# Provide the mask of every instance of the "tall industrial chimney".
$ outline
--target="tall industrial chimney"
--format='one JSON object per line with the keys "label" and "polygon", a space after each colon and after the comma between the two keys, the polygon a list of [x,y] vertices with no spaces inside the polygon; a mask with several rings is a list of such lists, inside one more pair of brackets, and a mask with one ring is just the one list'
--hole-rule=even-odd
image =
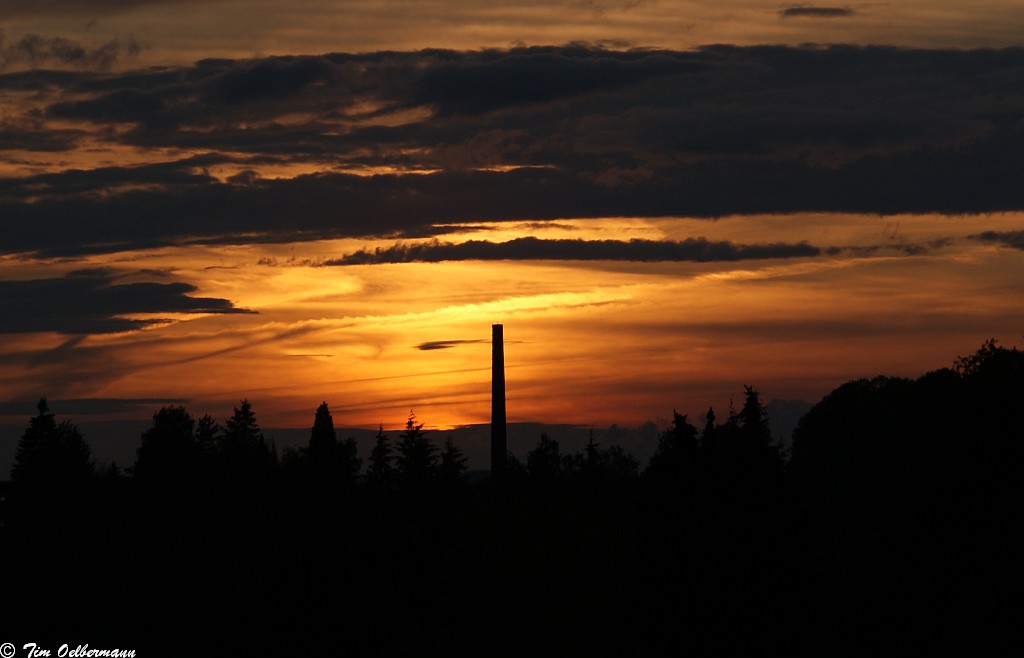
{"label": "tall industrial chimney", "polygon": [[507,445],[505,391],[503,339],[503,325],[495,323],[492,327],[492,401],[491,424],[491,476],[501,477],[505,473]]}

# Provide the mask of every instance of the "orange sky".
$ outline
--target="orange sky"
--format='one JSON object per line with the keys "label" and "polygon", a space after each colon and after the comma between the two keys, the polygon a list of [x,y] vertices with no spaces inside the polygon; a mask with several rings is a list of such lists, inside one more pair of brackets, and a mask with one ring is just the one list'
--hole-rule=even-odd
{"label": "orange sky", "polygon": [[[550,229],[502,227],[501,239],[518,234],[670,238],[698,232],[712,239],[727,235],[764,243],[798,237],[839,247],[893,245],[875,253],[733,263],[507,262],[408,263],[358,266],[315,266],[310,264],[373,244],[351,240],[254,246],[170,248],[31,265],[10,258],[1,267],[7,277],[101,266],[128,271],[160,271],[197,286],[196,296],[222,297],[259,314],[189,316],[140,331],[89,336],[74,346],[86,358],[79,376],[69,376],[64,362],[8,369],[0,394],[4,399],[59,398],[163,398],[191,400],[196,412],[222,415],[243,396],[257,402],[265,425],[302,427],[320,399],[329,400],[340,423],[399,426],[410,409],[433,426],[488,422],[490,323],[505,324],[510,420],[637,425],[677,408],[697,415],[712,404],[722,408],[748,384],[757,385],[768,398],[815,400],[846,379],[883,373],[912,376],[949,364],[993,335],[1012,345],[1024,320],[1021,279],[1023,253],[971,242],[966,235],[1020,225],[1020,213],[969,217],[903,216],[884,218],[857,215],[730,217],[716,221],[675,219],[566,221]],[[20,337],[18,350],[58,349],[67,339],[44,333]],[[926,254],[906,255],[896,247],[932,241],[938,235],[950,242]],[[444,349],[416,349],[432,342],[452,342]]]}
{"label": "orange sky", "polygon": [[915,376],[950,363],[992,337],[1016,345],[1024,328],[1024,200],[1018,165],[1024,152],[1021,36],[1024,6],[1018,2],[807,3],[622,1],[517,2],[84,0],[0,3],[0,425],[21,426],[42,395],[76,410],[77,419],[147,418],[164,403],[223,418],[246,396],[266,427],[306,427],[321,399],[329,402],[339,425],[401,427],[411,409],[430,427],[488,422],[490,324],[505,324],[509,420],[608,427],[724,408],[751,383],[771,399],[814,401],[846,380],[880,374]]}
{"label": "orange sky", "polygon": [[[909,0],[893,3],[791,3],[748,0],[528,0],[485,2],[473,0],[302,0],[285,3],[274,0],[48,0],[12,0],[0,4],[0,24],[12,39],[30,33],[67,36],[87,42],[106,43],[111,39],[134,40],[141,49],[135,61],[147,65],[182,64],[206,57],[247,57],[280,54],[445,48],[463,49],[553,44],[580,41],[686,50],[702,44],[819,43],[896,44],[920,47],[1000,47],[1020,44],[1024,7],[1012,0],[982,0],[966,3],[949,0]],[[833,13],[814,13],[814,9],[832,9]]]}

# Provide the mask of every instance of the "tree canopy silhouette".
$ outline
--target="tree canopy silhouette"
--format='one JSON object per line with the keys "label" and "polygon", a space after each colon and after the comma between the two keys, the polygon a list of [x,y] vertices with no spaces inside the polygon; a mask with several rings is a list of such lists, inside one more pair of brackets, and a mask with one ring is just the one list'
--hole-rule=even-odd
{"label": "tree canopy silhouette", "polygon": [[226,421],[221,439],[221,458],[226,470],[226,475],[239,483],[257,484],[268,479],[277,460],[273,449],[267,442],[260,428],[251,404],[247,399],[243,399],[238,407],[234,408],[232,416]]}
{"label": "tree canopy silhouette", "polygon": [[38,414],[31,419],[18,444],[11,474],[12,482],[38,495],[60,497],[85,486],[95,473],[90,450],[77,426],[66,420],[58,423],[50,411],[46,398],[41,398],[37,406]]}
{"label": "tree canopy silhouette", "polygon": [[196,420],[181,406],[162,407],[153,417],[153,425],[142,434],[134,471],[136,480],[145,485],[150,492],[162,492],[166,494],[179,489],[193,486],[200,467],[200,447],[195,435]]}
{"label": "tree canopy silhouette", "polygon": [[686,480],[692,479],[697,465],[699,446],[696,428],[688,422],[687,415],[673,411],[673,426],[660,435],[657,448],[650,460],[646,473],[651,476],[665,478],[676,477]]}
{"label": "tree canopy silhouette", "polygon": [[423,423],[416,423],[416,415],[410,412],[405,428],[400,435],[395,463],[397,472],[402,481],[408,484],[420,485],[428,481],[434,476],[437,465],[437,449],[428,435],[423,429]]}
{"label": "tree canopy silhouette", "polygon": [[462,479],[462,475],[466,470],[467,459],[460,449],[454,442],[451,436],[447,436],[440,456],[439,471],[439,478],[448,485],[461,483]]}
{"label": "tree canopy silhouette", "polygon": [[565,471],[564,457],[561,453],[559,443],[550,437],[547,433],[543,432],[536,447],[529,452],[527,456],[526,468],[530,477],[544,483],[551,483],[560,479]]}
{"label": "tree canopy silhouette", "polygon": [[361,461],[357,455],[356,441],[352,437],[339,442],[327,402],[322,402],[316,411],[307,450],[306,451],[313,477],[319,481],[336,485],[353,484],[361,466]]}
{"label": "tree canopy silhouette", "polygon": [[383,430],[384,425],[380,424],[375,439],[374,447],[371,452],[367,474],[367,482],[376,488],[385,487],[391,484],[394,474],[394,451],[388,439]]}

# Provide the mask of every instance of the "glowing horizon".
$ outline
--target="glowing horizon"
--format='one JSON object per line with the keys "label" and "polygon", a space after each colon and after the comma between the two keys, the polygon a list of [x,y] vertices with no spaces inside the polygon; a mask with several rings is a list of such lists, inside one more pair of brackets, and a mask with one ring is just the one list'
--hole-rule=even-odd
{"label": "glowing horizon", "polygon": [[[39,263],[48,275],[103,266],[112,278],[129,262],[132,280],[168,278],[194,286],[193,297],[223,298],[252,313],[129,314],[132,319],[164,318],[144,329],[67,339],[51,334],[20,334],[17,351],[36,354],[36,365],[7,378],[2,398],[144,398],[186,400],[191,411],[221,417],[243,397],[251,400],[266,426],[302,427],[319,401],[327,400],[340,424],[365,427],[400,426],[411,409],[430,426],[451,427],[487,422],[489,411],[489,326],[506,325],[509,420],[606,426],[615,423],[632,426],[667,416],[673,407],[697,415],[711,406],[721,409],[749,383],[759,387],[767,398],[816,400],[846,380],[880,374],[914,376],[948,364],[992,335],[1012,345],[1014,328],[1024,321],[1018,298],[998,299],[985,291],[1013,288],[1021,253],[970,239],[979,229],[1002,230],[1021,221],[1019,215],[1001,214],[970,218],[833,216],[818,223],[837,251],[811,257],[700,262],[542,261],[476,261],[325,266],[322,259],[372,245],[365,241],[169,248],[62,263]],[[820,244],[808,216],[725,219],[701,225],[711,237],[735,233],[729,222],[745,225],[750,241],[776,244],[799,232],[810,244]],[[595,222],[588,236],[677,237],[692,231],[694,219]],[[67,377],[60,351],[74,349],[89,357],[78,380]],[[571,220],[551,225],[550,236],[573,234]],[[527,234],[542,241],[550,234],[534,222]],[[23,277],[33,277],[23,261],[6,263]],[[450,236],[455,243],[481,237],[478,230]],[[501,226],[494,239],[513,239],[514,230]],[[941,233],[946,242],[919,252],[909,246],[934,244]],[[864,251],[888,235],[889,245]]]}
{"label": "glowing horizon", "polygon": [[221,419],[247,397],[265,427],[304,427],[319,402],[327,400],[340,426],[401,426],[411,409],[428,425],[446,427],[488,422],[488,327],[506,326],[508,420],[604,426],[662,422],[675,409],[697,416],[756,385],[767,400],[816,400],[847,380],[881,374],[913,376],[948,365],[992,337],[1012,346],[1024,327],[1024,195],[1020,177],[1024,7],[997,0],[965,6],[921,0],[890,6],[779,5],[749,2],[417,3],[395,12],[390,3],[264,2],[139,0],[125,2],[8,3],[0,16],[0,247],[1,419],[16,426],[40,396],[71,401],[77,418],[147,419],[164,401]]}

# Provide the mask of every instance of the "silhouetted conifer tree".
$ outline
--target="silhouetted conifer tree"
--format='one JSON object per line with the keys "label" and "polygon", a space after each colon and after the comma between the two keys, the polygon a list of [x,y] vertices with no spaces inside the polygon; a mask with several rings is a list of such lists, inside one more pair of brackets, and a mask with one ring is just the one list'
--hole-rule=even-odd
{"label": "silhouetted conifer tree", "polygon": [[431,478],[436,473],[437,461],[436,448],[423,429],[423,424],[415,422],[415,415],[410,413],[405,430],[401,433],[398,445],[398,453],[396,457],[396,469],[401,478],[408,483],[421,483]]}
{"label": "silhouetted conifer tree", "polygon": [[445,441],[441,454],[440,462],[439,473],[443,481],[450,484],[455,483],[461,483],[462,479],[462,475],[466,468],[467,459],[449,435]]}
{"label": "silhouetted conifer tree", "polygon": [[738,416],[740,425],[738,434],[739,444],[738,448],[743,459],[760,464],[767,468],[780,465],[780,454],[778,448],[773,442],[765,408],[760,399],[758,391],[753,386],[744,386],[745,393],[744,404]]}
{"label": "silhouetted conifer tree", "polygon": [[237,476],[247,479],[258,479],[268,476],[276,461],[276,455],[272,451],[260,429],[250,402],[245,398],[238,407],[234,408],[233,415],[226,421],[222,440],[224,459],[229,470]]}
{"label": "silhouetted conifer tree", "polygon": [[12,481],[36,492],[58,497],[69,494],[83,487],[95,474],[90,450],[78,428],[67,420],[57,423],[44,397],[37,405],[38,415],[31,419],[19,442],[11,473]]}
{"label": "silhouetted conifer tree", "polygon": [[326,462],[331,460],[337,447],[337,438],[332,416],[326,402],[322,402],[316,411],[313,425],[309,442],[308,453],[311,460],[315,462]]}
{"label": "silhouetted conifer tree", "polygon": [[239,445],[256,444],[265,445],[265,439],[260,429],[250,403],[247,399],[243,399],[239,407],[235,407],[232,417],[228,419],[225,425],[224,442],[229,445]]}
{"label": "silhouetted conifer tree", "polygon": [[196,423],[194,435],[199,461],[199,471],[201,479],[204,485],[212,485],[218,480],[220,471],[225,467],[225,460],[223,440],[223,428],[208,414],[204,414]]}
{"label": "silhouetted conifer tree", "polygon": [[394,457],[392,448],[383,430],[382,424],[380,424],[373,448],[371,452],[367,474],[367,482],[374,486],[386,486],[391,483],[394,473]]}
{"label": "silhouetted conifer tree", "polygon": [[761,402],[758,391],[753,386],[744,386],[744,404],[739,413],[739,420],[743,431],[756,438],[765,444],[770,443],[771,439],[765,407]]}
{"label": "silhouetted conifer tree", "polygon": [[211,457],[218,452],[223,430],[220,426],[209,414],[206,414],[197,421],[195,431],[195,437],[200,454],[206,458]]}
{"label": "silhouetted conifer tree", "polygon": [[673,411],[674,418],[672,427],[661,434],[656,452],[652,455],[648,468],[649,474],[654,477],[690,479],[697,466],[698,445],[697,430],[687,419],[687,415],[682,415]]}
{"label": "silhouetted conifer tree", "polygon": [[352,437],[342,441],[338,441],[333,419],[326,402],[322,402],[316,411],[308,447],[305,451],[314,477],[325,482],[329,481],[336,484],[345,483],[354,483],[361,466],[361,461],[357,455],[357,444]]}

